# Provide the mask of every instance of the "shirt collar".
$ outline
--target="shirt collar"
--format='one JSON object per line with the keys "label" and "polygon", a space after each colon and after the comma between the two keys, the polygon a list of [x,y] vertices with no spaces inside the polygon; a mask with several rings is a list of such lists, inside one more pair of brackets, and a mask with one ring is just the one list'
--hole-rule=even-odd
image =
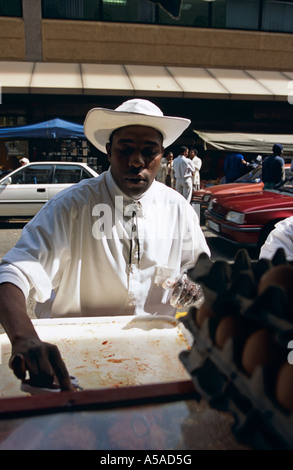
{"label": "shirt collar", "polygon": [[115,197],[123,198],[123,206],[124,214],[127,215],[134,209],[137,211],[137,215],[142,215],[142,211],[145,206],[152,197],[154,193],[155,189],[155,180],[152,184],[148,189],[139,199],[135,199],[131,198],[124,193],[118,186],[114,180],[110,167],[106,173],[106,183],[109,193],[111,199],[114,205],[115,203]]}

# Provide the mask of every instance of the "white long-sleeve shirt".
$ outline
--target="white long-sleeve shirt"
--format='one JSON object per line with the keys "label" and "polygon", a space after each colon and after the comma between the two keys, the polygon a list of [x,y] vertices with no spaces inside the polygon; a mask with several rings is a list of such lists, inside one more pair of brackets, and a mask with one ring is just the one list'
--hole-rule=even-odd
{"label": "white long-sleeve shirt", "polygon": [[[24,228],[20,240],[3,258],[0,267],[0,282],[10,282],[18,286],[26,297],[31,293],[37,302],[41,302],[45,308],[40,310],[39,316],[96,316],[134,314],[162,314],[173,315],[176,311],[169,304],[170,293],[162,288],[162,282],[168,278],[175,276],[193,266],[201,252],[210,253],[195,212],[182,196],[172,189],[155,181],[144,195],[137,201],[131,200],[124,195],[114,182],[110,169],[96,178],[85,180],[65,190],[50,200]],[[131,219],[134,210],[136,215]]]}
{"label": "white long-sleeve shirt", "polygon": [[188,158],[183,155],[178,155],[173,161],[173,167],[176,180],[177,179],[191,178],[192,177],[195,170],[195,167],[192,161]]}
{"label": "white long-sleeve shirt", "polygon": [[195,169],[193,177],[193,185],[197,187],[198,190],[200,187],[200,171],[202,164],[202,160],[197,156],[195,156],[192,160],[192,161],[194,165]]}

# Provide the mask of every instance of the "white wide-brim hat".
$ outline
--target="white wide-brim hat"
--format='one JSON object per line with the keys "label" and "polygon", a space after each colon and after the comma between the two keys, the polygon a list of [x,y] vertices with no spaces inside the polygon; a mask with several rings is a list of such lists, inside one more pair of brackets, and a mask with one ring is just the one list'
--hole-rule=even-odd
{"label": "white wide-brim hat", "polygon": [[113,131],[122,127],[134,125],[140,125],[154,128],[161,132],[163,136],[163,145],[165,148],[172,144],[184,131],[189,125],[191,121],[189,119],[169,116],[164,116],[161,110],[154,104],[148,100],[140,99],[132,99],[125,102],[114,110],[105,108],[94,108],[89,111],[84,122],[84,132],[89,141],[102,152],[106,153],[106,143],[109,142],[109,138]]}
{"label": "white wide-brim hat", "polygon": [[29,159],[25,157],[22,158],[18,161],[21,163],[25,163],[26,164],[30,163]]}

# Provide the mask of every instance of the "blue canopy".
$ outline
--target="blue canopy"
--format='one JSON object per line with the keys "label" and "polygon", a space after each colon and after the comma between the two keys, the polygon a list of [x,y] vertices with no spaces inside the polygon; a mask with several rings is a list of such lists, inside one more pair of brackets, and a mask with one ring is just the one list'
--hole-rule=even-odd
{"label": "blue canopy", "polygon": [[49,139],[68,138],[80,138],[84,139],[86,138],[84,134],[83,125],[77,124],[57,118],[43,122],[24,126],[0,127],[0,138],[45,138]]}

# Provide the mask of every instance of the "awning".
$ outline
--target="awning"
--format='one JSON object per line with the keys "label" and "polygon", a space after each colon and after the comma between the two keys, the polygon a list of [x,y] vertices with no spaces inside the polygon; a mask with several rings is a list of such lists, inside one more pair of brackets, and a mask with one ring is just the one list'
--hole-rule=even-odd
{"label": "awning", "polygon": [[241,133],[213,132],[206,132],[195,130],[194,131],[203,141],[207,149],[227,151],[236,151],[242,153],[252,153],[264,155],[272,153],[272,147],[274,143],[281,143],[284,147],[284,155],[293,156],[293,135],[283,134],[263,134]]}
{"label": "awning", "polygon": [[206,68],[184,67],[152,66],[121,64],[55,63],[45,62],[36,63],[32,62],[20,62],[0,61],[0,82],[3,93],[61,94],[96,95],[149,96],[192,98],[209,98],[239,100],[264,100],[287,101],[292,93],[293,72],[287,72]]}
{"label": "awning", "polygon": [[80,94],[83,88],[82,85],[82,79],[79,64],[66,64],[60,63],[56,64],[46,63],[35,63],[32,75],[31,74],[30,91],[32,93],[40,93],[73,94]]}
{"label": "awning", "polygon": [[0,138],[45,138],[49,139],[66,138],[70,139],[74,138],[78,138],[85,139],[85,137],[83,129],[83,125],[77,124],[57,118],[50,120],[34,124],[23,126],[0,127]]}

